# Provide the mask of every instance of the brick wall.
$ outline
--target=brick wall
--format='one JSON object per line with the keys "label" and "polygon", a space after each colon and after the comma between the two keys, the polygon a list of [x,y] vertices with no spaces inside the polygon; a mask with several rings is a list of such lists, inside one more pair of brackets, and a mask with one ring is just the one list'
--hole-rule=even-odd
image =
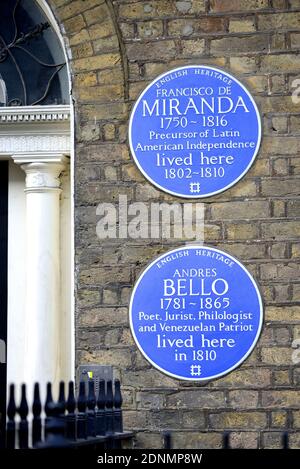
{"label": "brick wall", "polygon": [[[136,445],[142,447],[161,447],[161,429],[173,429],[175,447],[220,447],[222,430],[227,429],[232,432],[232,447],[280,447],[279,430],[290,429],[292,447],[300,447],[300,369],[292,363],[292,340],[300,337],[299,225],[300,115],[300,104],[291,100],[293,79],[300,78],[300,0],[147,0],[50,0],[50,4],[62,30],[70,53],[76,118],[76,178],[75,183],[76,225],[76,345],[77,363],[113,364],[123,386],[126,412],[124,418],[126,427],[137,430]],[[157,75],[174,67],[188,64],[209,64],[223,67],[247,85],[259,105],[263,120],[263,137],[261,149],[253,167],[237,185],[220,195],[205,200],[205,242],[233,254],[247,266],[261,286],[266,307],[263,333],[254,351],[242,366],[225,377],[203,386],[177,381],[162,374],[149,365],[135,347],[128,325],[128,301],[132,286],[146,264],[158,254],[182,243],[173,241],[117,240],[100,241],[96,235],[96,206],[103,201],[117,203],[119,193],[127,194],[129,201],[181,201],[153,188],[138,171],[131,159],[127,142],[128,114],[140,91]]]}

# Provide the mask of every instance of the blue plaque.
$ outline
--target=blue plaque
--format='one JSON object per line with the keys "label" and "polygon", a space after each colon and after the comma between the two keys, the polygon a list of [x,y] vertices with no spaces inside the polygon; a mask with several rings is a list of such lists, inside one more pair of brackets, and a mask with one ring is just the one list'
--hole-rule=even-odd
{"label": "blue plaque", "polygon": [[242,178],[249,169],[257,154],[261,139],[261,117],[252,96],[242,83],[226,72],[209,66],[185,66],[170,71],[156,78],[142,93],[133,107],[129,125],[129,141],[132,154],[137,165],[146,178],[156,186],[164,191],[180,197],[193,198],[201,198],[217,194],[229,188]]}
{"label": "blue plaque", "polygon": [[237,259],[215,248],[194,245],[179,248],[165,253],[150,264],[141,275],[134,288],[130,303],[130,325],[133,336],[140,351],[152,365],[167,375],[184,380],[205,381],[222,376],[236,368],[246,359],[253,349],[259,337],[262,328],[263,312],[262,300],[257,285],[248,271]]}

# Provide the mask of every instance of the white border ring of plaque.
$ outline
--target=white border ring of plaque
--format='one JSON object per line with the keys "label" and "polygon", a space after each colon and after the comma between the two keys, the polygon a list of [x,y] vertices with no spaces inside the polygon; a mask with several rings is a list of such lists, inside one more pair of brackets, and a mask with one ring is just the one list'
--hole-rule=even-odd
{"label": "white border ring of plaque", "polygon": [[129,308],[130,327],[132,334],[138,348],[148,362],[165,374],[178,379],[203,382],[223,376],[240,366],[252,352],[259,338],[263,322],[263,303],[257,284],[244,265],[231,255],[212,247],[197,245],[187,245],[162,254],[148,265],[137,280],[132,293]]}
{"label": "white border ring of plaque", "polygon": [[235,77],[221,69],[203,65],[188,65],[171,70],[154,79],[139,96],[132,110],[129,123],[129,142],[131,153],[137,166],[148,181],[165,192],[184,198],[201,198],[213,196],[228,189],[237,183],[248,171],[256,158],[261,142],[261,117],[255,101],[246,87]]}

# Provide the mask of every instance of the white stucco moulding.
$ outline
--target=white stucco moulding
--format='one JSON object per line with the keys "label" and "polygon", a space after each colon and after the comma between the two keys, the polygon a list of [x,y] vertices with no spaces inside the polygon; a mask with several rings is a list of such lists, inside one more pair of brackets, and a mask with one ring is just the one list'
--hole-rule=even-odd
{"label": "white stucco moulding", "polygon": [[1,108],[0,117],[0,155],[5,156],[15,155],[16,163],[18,155],[36,160],[43,154],[50,159],[52,155],[55,159],[55,154],[59,153],[70,155],[71,150],[70,127],[70,106],[60,105],[55,106],[49,106],[37,107],[33,106],[23,107],[13,107]]}

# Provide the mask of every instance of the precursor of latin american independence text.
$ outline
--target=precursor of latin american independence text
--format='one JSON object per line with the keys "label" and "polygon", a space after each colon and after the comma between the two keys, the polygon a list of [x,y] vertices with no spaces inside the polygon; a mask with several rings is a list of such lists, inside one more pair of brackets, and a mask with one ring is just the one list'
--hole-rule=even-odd
{"label": "precursor of latin american independence text", "polygon": [[[234,148],[238,149],[245,148],[254,148],[256,144],[254,141],[245,141],[235,142],[231,139],[226,142],[205,143],[201,139],[197,144],[197,149],[205,149],[208,151],[215,149],[229,149]],[[152,144],[154,145],[148,144],[143,145],[139,142],[134,150],[139,150],[144,152],[147,151],[172,150],[183,150],[184,148],[182,144],[170,143]],[[172,133],[164,134],[166,139],[184,138],[188,138],[188,136],[184,137],[172,137]],[[186,132],[180,132],[180,134],[184,134]]]}

